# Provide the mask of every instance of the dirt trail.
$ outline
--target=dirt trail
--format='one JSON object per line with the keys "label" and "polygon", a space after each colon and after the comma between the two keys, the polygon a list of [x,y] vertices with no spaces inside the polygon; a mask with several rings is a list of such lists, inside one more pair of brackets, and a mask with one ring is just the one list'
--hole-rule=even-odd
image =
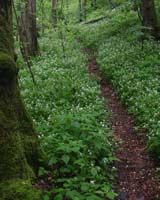
{"label": "dirt trail", "polygon": [[94,74],[100,79],[102,95],[106,98],[108,102],[107,104],[107,108],[112,111],[112,116],[110,120],[112,128],[115,133],[114,139],[119,141],[122,140],[120,147],[116,154],[119,159],[117,163],[118,173],[118,178],[116,186],[119,195],[117,200],[160,200],[160,180],[156,179],[156,168],[153,159],[148,155],[147,149],[145,133],[141,132],[137,133],[134,132],[135,121],[133,117],[129,114],[124,106],[119,102],[118,96],[113,88],[103,77],[100,71],[95,57],[91,54],[90,50],[85,50],[89,56],[89,69],[90,73]]}

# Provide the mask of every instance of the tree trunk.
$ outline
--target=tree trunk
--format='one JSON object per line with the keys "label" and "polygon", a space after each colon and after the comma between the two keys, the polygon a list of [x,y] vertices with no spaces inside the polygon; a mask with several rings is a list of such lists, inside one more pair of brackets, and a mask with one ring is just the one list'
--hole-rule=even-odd
{"label": "tree trunk", "polygon": [[30,17],[31,23],[30,21],[31,26],[30,27],[30,31],[31,41],[30,41],[32,49],[32,55],[34,56],[38,54],[38,45],[37,34],[37,30],[36,15],[36,0],[29,0]]}
{"label": "tree trunk", "polygon": [[44,8],[44,0],[41,0],[41,23],[42,35],[44,35],[44,11],[45,13]]}
{"label": "tree trunk", "polygon": [[87,18],[87,12],[86,14],[87,8],[86,9],[87,4],[87,0],[83,0],[83,5],[82,3],[83,8],[82,6],[83,14],[83,18],[85,22]]}
{"label": "tree trunk", "polygon": [[39,193],[34,188],[31,183],[31,181],[35,176],[38,169],[39,145],[38,140],[33,128],[32,122],[27,114],[23,104],[21,100],[20,95],[18,83],[18,69],[14,60],[14,45],[12,31],[12,0],[0,0],[0,195],[1,200],[39,200],[40,198]]}
{"label": "tree trunk", "polygon": [[52,14],[53,24],[55,28],[57,25],[57,20],[58,22],[57,16],[58,18],[57,11],[57,0],[52,0]]}
{"label": "tree trunk", "polygon": [[79,22],[82,22],[83,20],[82,6],[82,0],[79,0]]}
{"label": "tree trunk", "polygon": [[38,47],[37,32],[36,15],[36,0],[27,0],[25,7],[23,11],[21,11],[21,16],[19,21],[20,33],[21,42],[23,42],[25,47],[25,50],[23,51],[26,51],[27,57],[34,56],[36,56],[38,53]]}
{"label": "tree trunk", "polygon": [[140,6],[140,10],[142,18],[142,25],[146,27],[147,27],[146,32],[150,32],[148,33],[157,39],[160,39],[160,28],[158,24],[156,13],[155,7],[154,0],[141,0]]}
{"label": "tree trunk", "polygon": [[116,6],[115,2],[111,0],[108,0],[109,5],[110,3],[111,9],[114,9]]}
{"label": "tree trunk", "polygon": [[95,11],[97,8],[97,0],[91,0],[91,6]]}

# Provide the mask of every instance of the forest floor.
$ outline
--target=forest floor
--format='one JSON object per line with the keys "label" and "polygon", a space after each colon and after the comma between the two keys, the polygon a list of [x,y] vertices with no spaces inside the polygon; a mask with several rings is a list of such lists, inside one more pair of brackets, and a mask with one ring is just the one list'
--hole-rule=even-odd
{"label": "forest floor", "polygon": [[116,154],[118,161],[116,164],[116,168],[118,169],[118,177],[116,185],[118,196],[117,200],[160,200],[160,181],[156,177],[156,166],[153,158],[149,154],[147,150],[147,140],[145,130],[143,130],[136,132],[134,128],[136,123],[134,117],[129,114],[125,106],[121,104],[118,95],[110,83],[107,82],[100,71],[96,59],[92,54],[90,49],[86,49],[86,53],[88,54],[89,58],[89,65],[88,63],[90,73],[94,74],[100,81],[101,87],[101,91],[103,96],[107,101],[106,107],[113,113],[110,119],[111,127],[115,133],[114,138],[120,144]]}

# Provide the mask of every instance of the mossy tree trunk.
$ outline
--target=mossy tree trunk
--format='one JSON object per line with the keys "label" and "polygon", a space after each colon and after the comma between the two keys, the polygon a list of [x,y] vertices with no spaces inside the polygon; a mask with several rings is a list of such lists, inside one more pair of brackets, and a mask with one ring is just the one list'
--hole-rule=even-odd
{"label": "mossy tree trunk", "polygon": [[14,60],[14,45],[12,33],[12,0],[0,0],[0,200],[40,200],[39,194],[36,189],[32,186],[31,182],[35,175],[38,169],[39,145],[38,140],[33,128],[32,122],[27,114],[23,104],[20,97],[18,82],[18,69]]}
{"label": "mossy tree trunk", "polygon": [[147,32],[155,38],[158,39],[160,39],[160,26],[159,28],[156,12],[154,0],[141,0],[140,5],[140,11],[142,19],[142,25],[146,27],[147,28],[146,31]]}

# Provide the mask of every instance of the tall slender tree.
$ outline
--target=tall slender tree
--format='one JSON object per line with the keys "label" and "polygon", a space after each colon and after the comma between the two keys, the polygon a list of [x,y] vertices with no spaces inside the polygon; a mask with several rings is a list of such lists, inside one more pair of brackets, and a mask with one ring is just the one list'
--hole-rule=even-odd
{"label": "tall slender tree", "polygon": [[83,20],[86,21],[87,17],[87,0],[83,0],[82,4],[83,16]]}
{"label": "tall slender tree", "polygon": [[44,34],[44,11],[45,13],[44,8],[44,0],[41,0],[41,26],[42,34]]}
{"label": "tall slender tree", "polygon": [[78,0],[79,4],[79,22],[82,22],[83,20],[83,13],[82,4],[82,0]]}
{"label": "tall slender tree", "polygon": [[114,9],[116,7],[116,3],[112,0],[108,0],[109,5],[110,3],[111,9]]}
{"label": "tall slender tree", "polygon": [[36,0],[26,0],[25,6],[21,11],[21,16],[19,21],[20,33],[21,42],[24,43],[25,49],[25,55],[26,53],[28,57],[32,56],[36,56],[38,53],[38,46],[37,31],[36,14]]}
{"label": "tall slender tree", "polygon": [[146,27],[147,32],[151,33],[149,34],[151,35],[157,39],[160,39],[160,27],[158,23],[155,7],[155,3],[154,0],[141,0],[140,3],[140,11],[142,19],[142,25]]}
{"label": "tall slender tree", "polygon": [[18,83],[18,69],[14,59],[14,45],[12,31],[12,0],[0,0],[0,200],[40,200],[39,193],[34,188],[31,183],[32,180],[37,172],[39,163],[38,164],[39,152],[39,145],[37,136],[34,131],[32,122],[26,111],[20,96],[19,88]]}
{"label": "tall slender tree", "polygon": [[57,6],[57,0],[52,0],[52,14],[53,24],[56,28],[58,19]]}
{"label": "tall slender tree", "polygon": [[91,6],[93,9],[97,9],[97,0],[91,0]]}

